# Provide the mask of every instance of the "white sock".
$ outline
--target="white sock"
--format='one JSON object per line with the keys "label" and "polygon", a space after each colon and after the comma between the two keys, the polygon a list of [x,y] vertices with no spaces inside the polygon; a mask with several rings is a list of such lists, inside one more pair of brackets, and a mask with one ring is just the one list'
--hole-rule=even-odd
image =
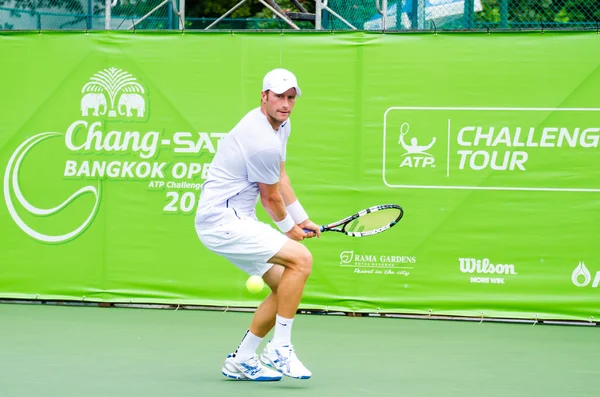
{"label": "white sock", "polygon": [[234,354],[237,359],[241,362],[248,360],[256,354],[256,351],[263,338],[261,338],[255,335],[248,330],[245,335],[240,344],[238,348]]}
{"label": "white sock", "polygon": [[274,336],[271,342],[277,346],[285,346],[291,344],[291,333],[293,321],[295,319],[289,319],[276,315],[276,320]]}

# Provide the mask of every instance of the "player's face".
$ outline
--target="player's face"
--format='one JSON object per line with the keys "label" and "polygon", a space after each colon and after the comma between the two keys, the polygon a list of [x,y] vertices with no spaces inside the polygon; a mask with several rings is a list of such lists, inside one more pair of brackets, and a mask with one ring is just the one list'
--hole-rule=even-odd
{"label": "player's face", "polygon": [[296,92],[295,88],[291,88],[281,94],[277,94],[271,91],[265,92],[262,93],[263,104],[268,117],[280,124],[288,119],[295,104],[296,100]]}

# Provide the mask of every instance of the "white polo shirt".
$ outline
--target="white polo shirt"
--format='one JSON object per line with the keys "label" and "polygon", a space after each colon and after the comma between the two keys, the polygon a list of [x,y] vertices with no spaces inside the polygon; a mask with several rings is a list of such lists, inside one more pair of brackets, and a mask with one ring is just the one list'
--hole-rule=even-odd
{"label": "white polo shirt", "polygon": [[258,182],[266,184],[273,184],[279,181],[280,175],[280,163],[286,159],[286,145],[291,130],[290,119],[283,123],[279,130],[274,131],[266,116],[261,111],[259,107],[246,114],[234,128],[220,141],[219,146],[210,167],[207,178],[202,187],[199,204],[196,213],[195,224],[196,228],[204,228],[219,225],[238,218],[251,218],[256,219],[256,206],[259,194]]}

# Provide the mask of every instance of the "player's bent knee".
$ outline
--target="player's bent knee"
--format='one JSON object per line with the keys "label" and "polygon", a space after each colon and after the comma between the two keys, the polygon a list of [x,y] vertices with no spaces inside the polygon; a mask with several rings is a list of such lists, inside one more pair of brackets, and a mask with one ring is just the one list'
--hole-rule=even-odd
{"label": "player's bent knee", "polygon": [[306,247],[302,246],[303,248],[297,257],[296,262],[298,269],[304,276],[308,278],[312,271],[312,264],[313,260],[312,255]]}
{"label": "player's bent knee", "polygon": [[301,272],[307,279],[312,270],[312,255],[308,249],[304,245],[292,240],[288,240],[284,246],[274,257],[269,260],[270,263],[280,264],[289,269]]}

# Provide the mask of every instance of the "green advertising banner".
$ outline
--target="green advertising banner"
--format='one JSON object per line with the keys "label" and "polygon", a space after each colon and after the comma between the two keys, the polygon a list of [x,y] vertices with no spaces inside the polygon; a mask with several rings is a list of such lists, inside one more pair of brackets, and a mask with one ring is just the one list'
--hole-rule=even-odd
{"label": "green advertising banner", "polygon": [[[600,246],[595,240],[600,230],[600,38],[594,33],[429,34],[328,33],[134,33],[129,32],[0,33],[0,167],[2,174],[0,298],[57,299],[109,302],[255,306],[267,292],[255,296],[244,289],[245,274],[201,245],[193,225],[200,190],[219,142],[246,112],[258,106],[263,75],[273,68],[286,67],[296,74],[303,92],[294,109],[286,166],[296,192],[315,223],[327,224],[370,206],[389,203],[402,205],[406,215],[396,227],[375,236],[355,238],[333,233],[302,242],[313,252],[314,266],[301,307],[331,310],[473,316],[591,320],[600,318]],[[259,218],[271,222],[259,205]]]}

